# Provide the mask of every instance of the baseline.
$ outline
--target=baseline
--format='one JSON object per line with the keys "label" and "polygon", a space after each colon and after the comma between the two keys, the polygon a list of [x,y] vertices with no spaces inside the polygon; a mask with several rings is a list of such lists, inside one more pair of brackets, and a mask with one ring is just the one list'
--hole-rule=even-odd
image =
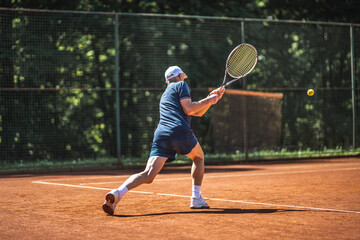
{"label": "baseline", "polygon": [[[268,203],[254,202],[238,200],[234,200],[215,198],[204,198],[206,199],[214,201],[230,202],[235,203],[239,203],[253,205],[260,205],[276,207],[292,208],[301,209],[315,210],[320,211],[334,212],[349,213],[355,213],[360,214],[360,211],[343,210],[337,209],[331,209],[314,207],[302,206],[290,205],[278,204]],[[75,185],[71,184],[55,183],[43,181],[34,181],[31,183],[40,184],[53,185],[60,186],[89,189],[102,190],[103,190],[109,191],[113,189],[96,187],[91,186]],[[177,194],[157,193],[153,192],[137,191],[132,190],[128,192],[134,193],[151,195],[168,196],[172,197],[191,198],[191,196],[181,195]]]}

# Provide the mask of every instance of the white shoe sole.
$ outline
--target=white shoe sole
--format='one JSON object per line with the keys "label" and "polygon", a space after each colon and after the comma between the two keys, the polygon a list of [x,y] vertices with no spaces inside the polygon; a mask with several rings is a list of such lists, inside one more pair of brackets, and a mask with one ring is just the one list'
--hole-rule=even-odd
{"label": "white shoe sole", "polygon": [[108,201],[111,205],[112,204],[115,202],[115,198],[114,194],[110,193],[108,193],[105,198],[107,202]]}
{"label": "white shoe sole", "polygon": [[105,201],[102,207],[102,208],[104,212],[109,214],[112,215],[114,214],[114,211],[112,207],[111,207],[107,201]]}
{"label": "white shoe sole", "polygon": [[114,214],[114,210],[112,206],[110,205],[114,204],[115,200],[115,196],[111,193],[107,193],[109,194],[106,194],[105,201],[102,207],[102,208],[104,212],[109,214],[112,215]]}

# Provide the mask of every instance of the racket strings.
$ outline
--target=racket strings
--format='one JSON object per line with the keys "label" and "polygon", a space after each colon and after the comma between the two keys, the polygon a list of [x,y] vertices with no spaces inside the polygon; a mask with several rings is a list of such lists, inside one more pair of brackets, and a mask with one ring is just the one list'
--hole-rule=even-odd
{"label": "racket strings", "polygon": [[229,60],[228,69],[229,73],[235,77],[244,75],[245,74],[249,71],[250,71],[255,62],[256,55],[249,51],[245,52],[238,52],[234,54],[233,55],[230,61]]}
{"label": "racket strings", "polygon": [[256,63],[257,55],[257,53],[255,49],[249,46],[240,46],[239,48],[234,51],[228,60],[227,67],[228,73],[233,77],[240,77],[246,74],[250,71],[251,71],[253,67]]}

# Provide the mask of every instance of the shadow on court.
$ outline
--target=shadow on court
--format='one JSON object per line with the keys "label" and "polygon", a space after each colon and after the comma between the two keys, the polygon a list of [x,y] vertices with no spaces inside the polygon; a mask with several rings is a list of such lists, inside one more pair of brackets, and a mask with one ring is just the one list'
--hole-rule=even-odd
{"label": "shadow on court", "polygon": [[305,210],[275,209],[239,209],[233,208],[229,209],[217,208],[213,208],[209,209],[201,209],[189,211],[179,212],[172,212],[152,213],[148,214],[130,215],[113,215],[113,217],[138,217],[157,216],[170,215],[191,214],[266,214],[280,212],[298,212],[307,211]]}

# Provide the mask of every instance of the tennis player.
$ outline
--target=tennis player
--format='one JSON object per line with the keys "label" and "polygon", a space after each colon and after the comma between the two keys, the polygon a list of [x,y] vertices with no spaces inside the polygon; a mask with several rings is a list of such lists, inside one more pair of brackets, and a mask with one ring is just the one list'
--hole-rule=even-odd
{"label": "tennis player", "polygon": [[112,215],[120,199],[130,190],[137,187],[142,184],[150,184],[163,167],[166,161],[171,161],[175,160],[175,154],[178,153],[189,157],[193,162],[191,171],[192,181],[192,194],[190,208],[196,209],[201,208],[209,208],[208,203],[200,196],[200,188],[202,183],[204,172],[204,154],[202,149],[190,126],[190,116],[196,116],[200,117],[209,109],[211,105],[216,104],[225,92],[218,89],[210,93],[208,97],[196,102],[191,99],[189,88],[185,80],[188,76],[177,66],[170,66],[165,73],[165,79],[167,84],[167,88],[162,95],[160,102],[160,120],[157,128],[154,133],[153,142],[150,155],[145,170],[129,177],[118,189],[114,189],[106,194],[105,201],[102,208],[104,212]]}

